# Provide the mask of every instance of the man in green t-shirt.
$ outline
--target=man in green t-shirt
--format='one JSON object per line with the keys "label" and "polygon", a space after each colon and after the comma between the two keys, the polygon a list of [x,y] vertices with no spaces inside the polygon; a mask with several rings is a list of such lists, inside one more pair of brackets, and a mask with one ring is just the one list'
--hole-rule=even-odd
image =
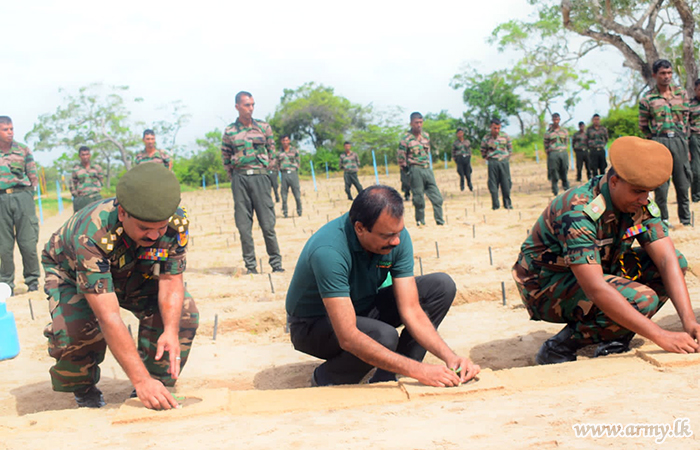
{"label": "man in green t-shirt", "polygon": [[[424,384],[434,386],[455,386],[474,377],[481,369],[467,358],[456,355],[435,331],[450,308],[456,292],[455,284],[447,274],[439,273],[414,278],[412,243],[408,232],[404,227],[402,195],[389,186],[375,185],[365,189],[354,199],[350,212],[325,225],[309,239],[301,253],[287,294],[286,305],[292,343],[297,350],[325,360],[313,373],[312,386],[359,383],[375,366],[377,370],[369,382],[395,381],[397,373],[414,378]],[[421,363],[427,350],[443,361],[445,365]],[[380,288],[390,274],[392,286]],[[395,328],[405,324],[400,336]]]}

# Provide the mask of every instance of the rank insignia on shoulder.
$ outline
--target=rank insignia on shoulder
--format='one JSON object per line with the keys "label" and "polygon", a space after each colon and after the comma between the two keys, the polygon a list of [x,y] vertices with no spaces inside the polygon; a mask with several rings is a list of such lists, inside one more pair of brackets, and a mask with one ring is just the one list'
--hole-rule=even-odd
{"label": "rank insignia on shoulder", "polygon": [[601,217],[604,212],[606,208],[606,204],[604,196],[600,194],[582,209],[593,221],[597,221]]}
{"label": "rank insignia on shoulder", "polygon": [[145,260],[162,261],[166,261],[168,258],[168,249],[156,248],[148,248],[142,253],[138,257],[138,259]]}
{"label": "rank insignia on shoulder", "polygon": [[654,217],[659,217],[660,215],[660,210],[658,206],[653,200],[649,199],[649,203],[645,206],[650,214]]}
{"label": "rank insignia on shoulder", "polygon": [[183,247],[187,245],[189,232],[186,228],[183,232],[178,233],[177,240],[179,246]]}
{"label": "rank insignia on shoulder", "polygon": [[637,225],[631,227],[627,229],[622,239],[626,239],[635,236],[644,232],[647,231],[647,227],[645,225],[641,224],[637,224]]}

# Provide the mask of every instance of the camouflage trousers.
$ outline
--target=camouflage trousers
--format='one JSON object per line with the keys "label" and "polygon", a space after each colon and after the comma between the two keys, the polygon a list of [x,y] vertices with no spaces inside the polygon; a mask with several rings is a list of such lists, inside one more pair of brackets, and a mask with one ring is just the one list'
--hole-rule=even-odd
{"label": "camouflage trousers", "polygon": [[443,208],[442,210],[443,199],[435,180],[434,175],[431,169],[426,167],[411,166],[410,170],[411,184],[411,190],[413,197],[413,203],[415,210],[415,216],[416,222],[425,225],[425,196],[427,196],[433,207],[433,215],[435,220],[438,225],[444,225]]}
{"label": "camouflage trousers", "polygon": [[654,198],[660,210],[662,220],[669,220],[668,203],[667,199],[671,180],[675,186],[679,221],[684,225],[690,225],[691,221],[689,190],[692,178],[691,167],[688,154],[689,152],[689,146],[687,140],[679,135],[672,138],[662,136],[654,137],[653,140],[663,144],[671,152],[673,159],[673,167],[671,179],[667,181],[654,191]]}
{"label": "camouflage trousers", "polygon": [[400,174],[401,190],[404,194],[404,197],[407,201],[410,197],[411,189],[411,181],[409,168],[405,167],[400,169]]}
{"label": "camouflage trousers", "polygon": [[15,239],[19,248],[23,263],[23,275],[25,284],[29,285],[38,281],[41,274],[37,249],[39,229],[39,221],[36,214],[35,204],[33,198],[33,188],[11,193],[0,194],[0,282],[4,282],[14,289],[15,285],[14,281],[15,275],[14,253]]}
{"label": "camouflage trousers", "polygon": [[[585,344],[590,344],[615,340],[628,336],[630,331],[620,326],[602,312],[592,301],[588,299],[571,271],[555,272],[544,270],[538,275],[530,274],[517,262],[513,269],[513,276],[522,299],[532,320],[540,320],[553,323],[568,323],[575,329],[574,338]],[[638,312],[650,318],[661,308],[668,298],[660,273],[647,253],[638,247],[628,252],[624,260],[628,275],[637,279],[624,278],[621,273],[613,274],[604,274],[605,281],[618,291]],[[684,274],[687,269],[687,261],[681,253],[676,251],[679,263]]]}
{"label": "camouflage trousers", "polygon": [[569,168],[569,158],[566,151],[553,151],[547,154],[547,160],[548,178],[551,182],[552,192],[555,197],[558,193],[558,180],[562,180],[562,186],[563,190],[569,190],[569,184],[567,176],[567,172]]}
{"label": "camouflage trousers", "polygon": [[268,170],[268,177],[269,177],[273,192],[275,197],[275,201],[279,203],[279,171],[275,170]]}
{"label": "camouflage trousers", "polygon": [[[99,364],[104,360],[107,345],[99,326],[98,321],[83,294],[77,292],[75,285],[68,283],[48,268],[45,289],[48,296],[50,313],[53,321],[44,328],[44,334],[48,339],[48,354],[56,359],[56,363],[50,370],[53,390],[63,392],[74,392],[88,386],[97,384],[100,378]],[[169,358],[167,351],[159,361],[155,360],[158,339],[165,329],[158,308],[157,297],[143,296],[120,301],[120,306],[132,312],[139,320],[139,327],[137,339],[137,349],[146,368],[152,377],[159,380],[166,386],[174,386],[175,380],[168,374]],[[180,323],[179,340],[181,351],[181,369],[185,366],[199,322],[199,313],[192,297],[186,290]]]}
{"label": "camouflage trousers", "polygon": [[349,200],[352,200],[351,189],[353,185],[356,189],[358,194],[364,189],[360,182],[358,176],[357,172],[344,171],[344,189],[347,196]]}

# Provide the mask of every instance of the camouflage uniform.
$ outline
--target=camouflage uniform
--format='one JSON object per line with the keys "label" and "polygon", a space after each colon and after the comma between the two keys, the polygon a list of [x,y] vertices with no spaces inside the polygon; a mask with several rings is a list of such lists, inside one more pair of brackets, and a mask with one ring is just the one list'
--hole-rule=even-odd
{"label": "camouflage uniform", "polygon": [[275,196],[275,202],[279,202],[280,198],[279,197],[279,179],[280,175],[277,159],[272,157],[267,168],[268,177],[269,177],[273,192]]}
{"label": "camouflage uniform", "polygon": [[257,216],[262,231],[270,264],[274,269],[281,268],[281,257],[274,227],[276,222],[274,207],[270,192],[271,185],[267,171],[269,161],[275,157],[275,145],[271,128],[268,123],[253,119],[251,127],[245,127],[237,120],[226,128],[223,135],[221,148],[223,164],[231,179],[231,186],[233,193],[235,222],[240,234],[242,250],[245,266],[250,270],[255,270],[257,266],[254,243],[252,235],[253,211]]}
{"label": "camouflage uniform", "polygon": [[164,150],[160,150],[156,149],[153,155],[149,156],[145,150],[137,154],[135,160],[137,165],[148,162],[152,162],[159,163],[163,164],[166,168],[170,168],[171,157]]}
{"label": "camouflage uniform", "polygon": [[691,170],[692,174],[691,187],[691,193],[692,201],[696,202],[700,201],[700,99],[695,97],[690,101],[689,108],[689,127],[690,131],[689,144],[691,159]]}
{"label": "camouflage uniform", "polygon": [[277,159],[282,176],[281,188],[282,206],[282,210],[284,217],[288,217],[288,203],[287,203],[289,188],[291,188],[296,204],[297,214],[300,218],[302,214],[302,207],[301,196],[298,173],[300,162],[300,158],[298,150],[291,146],[288,151],[281,150],[277,155]]}
{"label": "camouflage uniform", "polygon": [[[652,202],[634,214],[618,212],[611,201],[607,175],[594,178],[584,185],[561,194],[553,200],[540,217],[522,246],[518,259],[513,268],[513,276],[523,301],[532,320],[570,324],[575,331],[574,338],[585,344],[614,341],[630,335],[630,331],[613,322],[583,292],[570,268],[574,264],[600,264],[606,281],[626,298],[633,307],[649,318],[657,312],[668,298],[660,273],[643,247],[649,243],[667,236],[667,227],[660,221],[658,207]],[[682,254],[676,252],[683,272],[688,264]],[[636,238],[642,247],[632,247]]]}
{"label": "camouflage uniform", "polygon": [[[670,86],[673,94],[671,99],[664,98],[659,92],[657,87],[650,89],[641,99],[639,103],[639,127],[647,139],[652,139],[666,146],[673,156],[673,165],[672,178],[676,192],[679,221],[685,225],[690,225],[691,220],[689,196],[688,192],[692,176],[689,158],[688,133],[689,102],[684,89],[677,86]],[[654,191],[656,201],[661,211],[661,216],[664,221],[669,219],[667,199],[670,182],[669,180]]]}
{"label": "camouflage uniform", "polygon": [[496,210],[500,207],[498,195],[499,184],[500,186],[503,199],[504,208],[508,209],[512,209],[512,204],[510,196],[510,191],[512,183],[510,174],[509,163],[509,159],[512,152],[512,145],[510,137],[504,132],[499,132],[499,135],[494,139],[489,132],[484,138],[481,143],[481,156],[487,161],[488,167],[488,186],[492,199],[492,209]]}
{"label": "camouflage uniform", "polygon": [[567,130],[560,127],[555,131],[551,126],[544,136],[544,146],[547,156],[548,178],[551,182],[553,194],[556,196],[558,192],[558,180],[562,179],[562,186],[564,190],[569,189],[569,183],[567,177],[567,172],[569,168],[569,156],[567,151],[569,139]]}
{"label": "camouflage uniform", "polygon": [[74,166],[71,179],[70,191],[73,197],[73,207],[74,213],[78,211],[93,202],[100,200],[102,198],[100,192],[103,185],[103,177],[102,170],[98,165],[90,164],[90,168],[86,168],[81,164]]}
{"label": "camouflage uniform", "polygon": [[597,129],[591,125],[586,129],[586,141],[589,152],[588,156],[589,160],[589,166],[592,176],[603,175],[607,166],[605,150],[609,137],[607,129],[601,125]]}
{"label": "camouflage uniform", "polygon": [[349,200],[352,200],[351,190],[351,186],[354,186],[359,194],[363,189],[358,177],[358,172],[360,165],[358,154],[350,150],[350,152],[343,152],[339,158],[339,167],[344,170],[344,179],[345,191]]}
{"label": "camouflage uniform", "polygon": [[587,178],[590,180],[592,176],[590,167],[589,154],[587,145],[586,132],[584,131],[577,131],[572,137],[572,145],[576,160],[576,181],[582,181],[582,168],[585,163]]}
{"label": "camouflage uniform", "polygon": [[[100,377],[99,364],[104,360],[106,344],[96,318],[84,295],[115,293],[121,307],[131,311],[140,321],[137,342],[139,353],[149,374],[167,386],[174,386],[175,380],[168,374],[169,358],[165,356],[159,361],[155,360],[158,339],[164,330],[158,299],[158,278],[160,274],[178,275],[184,272],[186,264],[186,247],[188,236],[188,219],[181,208],[171,217],[167,231],[151,248],[139,247],[124,231],[118,216],[116,198],[110,198],[87,206],[73,216],[51,236],[42,253],[42,261],[46,274],[45,291],[48,297],[52,323],[46,326],[44,333],[48,340],[49,353],[57,361],[50,371],[54,391],[74,392],[97,383]],[[181,363],[184,368],[198,326],[199,314],[192,297],[186,291],[180,323],[179,340],[181,348]]]}
{"label": "camouflage uniform", "polygon": [[462,142],[458,139],[454,141],[452,151],[452,157],[456,164],[458,173],[460,178],[460,190],[464,191],[465,185],[465,177],[466,179],[468,188],[471,192],[473,188],[471,177],[472,172],[471,159],[470,142],[465,138]]}
{"label": "camouflage uniform", "polygon": [[34,202],[34,192],[38,182],[35,163],[31,152],[28,147],[14,141],[8,153],[0,150],[0,282],[4,282],[14,289],[15,268],[13,255],[15,239],[22,255],[24,282],[30,287],[37,284],[40,274],[40,270],[37,249],[39,225]]}
{"label": "camouflage uniform", "polygon": [[410,180],[416,223],[425,225],[425,195],[427,195],[433,206],[434,219],[438,225],[444,224],[442,205],[443,198],[436,184],[433,172],[429,167],[429,161],[431,148],[429,134],[423,130],[418,138],[409,130],[400,141],[397,155],[398,163],[402,170],[406,170]]}

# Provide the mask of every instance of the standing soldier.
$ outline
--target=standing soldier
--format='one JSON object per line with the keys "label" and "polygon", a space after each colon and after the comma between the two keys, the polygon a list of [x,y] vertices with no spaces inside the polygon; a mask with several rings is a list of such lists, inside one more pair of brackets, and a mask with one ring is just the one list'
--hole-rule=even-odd
{"label": "standing soldier", "polygon": [[692,179],[691,184],[691,193],[692,201],[696,202],[700,201],[700,79],[695,80],[695,96],[690,102],[689,108],[690,114],[689,119],[690,131],[689,146],[690,150]]}
{"label": "standing soldier", "polygon": [[145,145],[144,151],[137,154],[136,157],[136,165],[148,162],[153,162],[162,164],[171,171],[172,169],[172,161],[170,155],[163,150],[158,150],[156,147],[156,139],[154,131],[150,129],[148,129],[143,132],[143,141]]}
{"label": "standing soldier", "polygon": [[569,168],[569,156],[567,151],[569,139],[567,130],[560,127],[560,114],[555,112],[552,116],[552,123],[544,136],[544,146],[547,157],[548,177],[551,182],[553,195],[558,195],[558,180],[561,179],[563,190],[569,190],[569,184],[567,176],[567,172]]}
{"label": "standing soldier", "polygon": [[410,175],[409,167],[407,164],[404,168],[400,166],[400,174],[401,190],[404,196],[404,201],[409,201],[411,192]]}
{"label": "standing soldier", "polygon": [[298,172],[300,164],[300,156],[298,150],[290,145],[290,137],[287,135],[283,135],[280,141],[282,145],[282,149],[277,156],[279,166],[281,173],[281,192],[283,217],[288,218],[288,205],[287,201],[289,188],[291,188],[296,204],[297,214],[300,218],[302,214],[302,206]]}
{"label": "standing soldier", "polygon": [[468,188],[471,192],[473,188],[471,177],[472,172],[470,142],[464,138],[464,131],[461,127],[456,130],[457,139],[453,142],[452,157],[456,164],[458,174],[460,178],[460,190],[464,192],[465,186],[465,177],[466,179]]}
{"label": "standing soldier", "polygon": [[239,115],[236,121],[226,128],[223,135],[221,148],[223,164],[230,178],[234,201],[234,216],[236,225],[240,235],[244,262],[249,274],[258,273],[256,267],[255,247],[252,235],[253,213],[255,212],[263,234],[270,264],[274,272],[283,272],[281,256],[274,227],[276,222],[274,207],[270,192],[271,186],[267,170],[270,160],[275,157],[275,146],[272,130],[269,124],[252,118],[255,103],[251,93],[240,91],[235,98],[237,111]]}
{"label": "standing soldier", "polygon": [[436,184],[433,172],[429,167],[429,161],[431,148],[429,136],[427,132],[422,131],[423,123],[423,115],[418,112],[413,112],[410,116],[410,130],[404,135],[399,144],[397,155],[399,166],[404,170],[410,178],[411,191],[413,196],[413,203],[415,210],[415,217],[417,225],[425,225],[425,195],[427,195],[433,206],[434,218],[438,226],[444,224],[442,208],[443,198]]}
{"label": "standing soldier", "polygon": [[597,113],[593,115],[592,120],[593,124],[589,126],[586,132],[586,140],[589,153],[588,155],[591,173],[591,176],[603,175],[607,166],[605,150],[609,137],[607,129],[600,124],[600,117]]}
{"label": "standing soldier", "polygon": [[509,163],[509,159],[512,152],[512,146],[510,137],[504,132],[500,132],[501,126],[501,121],[495,118],[491,120],[490,131],[483,139],[481,145],[481,156],[487,161],[488,167],[488,186],[492,199],[492,209],[496,210],[500,208],[498,193],[499,185],[503,198],[504,209],[512,209],[512,204],[510,196],[511,182]]}
{"label": "standing soldier", "polygon": [[30,291],[37,291],[40,271],[37,249],[39,226],[34,203],[34,192],[38,182],[35,163],[31,152],[27,146],[14,141],[14,132],[12,120],[7,116],[0,116],[0,282],[8,284],[14,293],[15,268],[13,259],[15,239],[22,255],[24,281]]}
{"label": "standing soldier", "polygon": [[[72,392],[79,407],[99,408],[105,405],[101,390],[96,386],[100,378],[100,365],[108,347],[134,386],[131,396],[136,397],[149,409],[170,409],[179,406],[165,386],[174,386],[187,360],[198,325],[198,311],[192,298],[184,287],[183,275],[186,265],[186,248],[188,237],[188,218],[180,207],[180,186],[174,174],[160,165],[148,164],[134,167],[120,179],[116,189],[116,197],[91,204],[77,213],[51,236],[42,254],[42,261],[46,274],[45,290],[48,296],[52,323],[46,326],[43,334],[48,338],[49,354],[57,361],[50,371],[53,389],[60,392]],[[121,308],[131,311],[140,321],[136,346],[120,315]]]}
{"label": "standing soldier", "polygon": [[102,199],[100,192],[103,185],[103,178],[102,169],[97,165],[91,164],[91,153],[90,148],[86,146],[81,146],[79,152],[80,164],[74,167],[72,174],[70,190],[73,197],[73,207],[74,213],[80,210],[91,203]]}
{"label": "standing soldier", "polygon": [[582,168],[585,163],[587,177],[590,181],[591,177],[591,174],[585,127],[585,122],[579,122],[578,127],[579,127],[579,131],[575,133],[572,138],[572,145],[576,158],[576,181],[578,182],[582,181]]}
{"label": "standing soldier", "polygon": [[348,141],[344,141],[344,153],[339,156],[340,163],[339,164],[340,168],[344,170],[344,178],[345,190],[348,200],[353,200],[351,193],[351,186],[355,186],[358,194],[364,189],[358,179],[358,172],[360,165],[359,156],[351,150],[351,143]]}
{"label": "standing soldier", "polygon": [[[689,159],[688,132],[689,103],[685,89],[672,84],[673,73],[671,63],[662,59],[653,63],[652,73],[656,86],[647,91],[639,103],[639,126],[645,137],[661,143],[669,149],[673,158],[673,169],[671,177],[675,186],[678,209],[678,216],[681,223],[686,226],[691,224],[690,204],[688,191],[690,186],[691,172]],[[654,191],[655,200],[660,209],[662,219],[666,224],[670,225],[667,202],[668,190],[671,183],[667,180]]]}
{"label": "standing soldier", "polygon": [[278,179],[279,175],[279,170],[277,158],[274,157],[270,159],[268,167],[268,175],[275,197],[275,202],[278,203],[280,199],[278,191],[279,187]]}

